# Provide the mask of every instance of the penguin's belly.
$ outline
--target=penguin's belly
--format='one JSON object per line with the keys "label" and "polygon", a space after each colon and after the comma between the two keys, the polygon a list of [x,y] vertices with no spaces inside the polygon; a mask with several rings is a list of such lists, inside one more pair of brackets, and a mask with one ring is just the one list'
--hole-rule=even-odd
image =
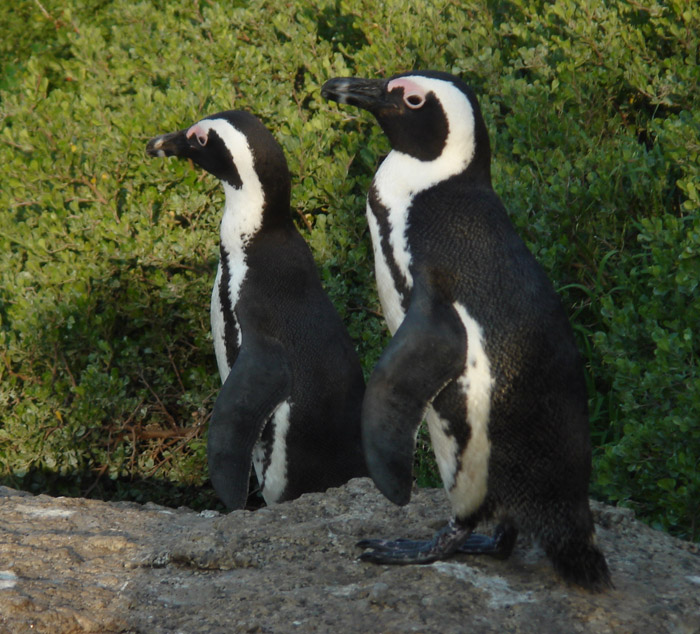
{"label": "penguin's belly", "polygon": [[[445,420],[431,405],[425,414],[439,471],[456,516],[467,517],[478,509],[485,499],[488,485],[488,472],[491,447],[488,430],[494,381],[485,347],[483,330],[479,324],[460,303],[455,302],[453,306],[465,328],[467,336],[467,349],[465,369],[455,383],[466,404],[466,419]],[[455,436],[449,431],[453,426],[469,425],[470,433],[466,446],[460,446]]]}
{"label": "penguin's belly", "polygon": [[228,248],[221,247],[221,259],[218,266],[212,293],[210,311],[210,322],[216,360],[222,384],[225,380],[241,346],[242,340],[242,333],[235,315],[236,307],[247,269],[244,252],[242,246],[236,243]]}
{"label": "penguin's belly", "polygon": [[267,423],[271,427],[272,439],[266,442],[261,440],[256,443],[253,452],[253,464],[263,497],[267,504],[273,504],[279,501],[285,490],[288,482],[287,463],[287,454],[286,439],[291,417],[291,403],[287,400],[279,405]]}

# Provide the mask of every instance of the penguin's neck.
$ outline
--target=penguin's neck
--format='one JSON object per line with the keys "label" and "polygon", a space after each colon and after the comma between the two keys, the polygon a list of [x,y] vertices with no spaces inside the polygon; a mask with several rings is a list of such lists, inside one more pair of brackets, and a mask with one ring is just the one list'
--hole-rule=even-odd
{"label": "penguin's neck", "polygon": [[467,170],[474,157],[475,151],[475,144],[470,134],[463,134],[456,135],[451,131],[448,135],[442,153],[436,158],[430,161],[424,161],[403,152],[392,150],[381,164],[375,175],[374,184],[383,202],[389,207],[397,206],[406,210],[415,195]]}
{"label": "penguin's neck", "polygon": [[238,250],[243,250],[248,241],[259,231],[262,226],[265,203],[265,196],[259,182],[256,178],[254,183],[244,183],[242,187],[236,189],[224,181],[225,199],[225,204],[220,227],[220,238],[221,244],[229,253]]}

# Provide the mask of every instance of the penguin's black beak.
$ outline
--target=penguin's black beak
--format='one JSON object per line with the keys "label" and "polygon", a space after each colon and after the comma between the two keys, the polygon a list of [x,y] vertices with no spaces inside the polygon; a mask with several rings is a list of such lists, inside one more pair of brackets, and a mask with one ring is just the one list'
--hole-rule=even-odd
{"label": "penguin's black beak", "polygon": [[146,147],[146,153],[152,157],[167,157],[174,156],[184,158],[189,149],[189,144],[186,136],[187,130],[181,130],[181,131],[160,135],[149,140]]}
{"label": "penguin's black beak", "polygon": [[389,101],[386,89],[387,80],[381,79],[341,78],[334,78],[327,81],[321,88],[321,95],[326,99],[359,107],[374,113],[381,109],[389,107],[394,108],[394,104]]}

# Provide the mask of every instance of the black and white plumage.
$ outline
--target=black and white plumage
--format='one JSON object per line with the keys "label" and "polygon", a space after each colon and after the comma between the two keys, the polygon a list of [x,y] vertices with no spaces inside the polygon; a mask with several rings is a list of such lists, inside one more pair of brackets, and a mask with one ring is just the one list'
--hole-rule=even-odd
{"label": "black and white plumage", "polygon": [[[363,444],[370,474],[381,491],[396,504],[408,503],[416,429],[425,416],[440,472],[455,516],[430,542],[367,540],[360,544],[371,549],[362,558],[381,563],[423,563],[461,552],[484,552],[504,558],[511,553],[519,530],[537,535],[556,568],[566,579],[595,590],[611,584],[606,560],[596,545],[588,497],[591,457],[586,394],[581,361],[567,317],[549,280],[515,231],[491,183],[489,137],[475,95],[460,79],[445,73],[416,71],[381,80],[336,77],[322,87],[324,97],[371,111],[388,137],[393,148],[376,171],[368,197],[367,214],[374,250],[376,278],[384,314],[393,337],[368,382],[363,408]],[[494,516],[501,522],[492,540],[472,533],[477,523]]]}
{"label": "black and white plumage", "polygon": [[343,484],[352,477],[367,475],[360,442],[360,414],[364,385],[360,365],[347,331],[320,283],[311,252],[294,225],[290,212],[290,178],[283,150],[258,118],[244,111],[226,111],[205,118],[184,130],[155,137],[146,146],[150,156],[174,156],[190,160],[218,178],[224,187],[226,199],[220,230],[220,259],[211,301],[211,323],[215,352],[222,383],[210,421],[207,450],[210,476],[217,494],[229,508],[241,508],[245,504],[252,461],[266,503],[288,500],[310,491],[320,491]]}

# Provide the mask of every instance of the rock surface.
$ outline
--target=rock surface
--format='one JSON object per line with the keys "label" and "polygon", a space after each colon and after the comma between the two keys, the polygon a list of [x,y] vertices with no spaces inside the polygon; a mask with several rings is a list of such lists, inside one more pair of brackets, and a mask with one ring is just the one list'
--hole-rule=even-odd
{"label": "rock surface", "polygon": [[417,490],[410,505],[399,509],[384,499],[367,479],[357,479],[343,487],[254,512],[240,511],[224,514],[143,505],[29,495],[0,486],[0,634],[110,632],[149,634],[256,632],[285,633],[294,632],[373,633],[433,632],[443,634],[463,632],[618,632],[691,634],[700,631],[700,558],[697,545],[679,541],[637,522],[628,511],[594,504],[599,542],[606,554],[617,588],[599,596],[566,585],[558,579],[540,549],[522,537],[509,561],[466,556],[425,566],[386,567],[357,562],[356,540],[366,537],[427,537],[450,516],[443,490]]}

